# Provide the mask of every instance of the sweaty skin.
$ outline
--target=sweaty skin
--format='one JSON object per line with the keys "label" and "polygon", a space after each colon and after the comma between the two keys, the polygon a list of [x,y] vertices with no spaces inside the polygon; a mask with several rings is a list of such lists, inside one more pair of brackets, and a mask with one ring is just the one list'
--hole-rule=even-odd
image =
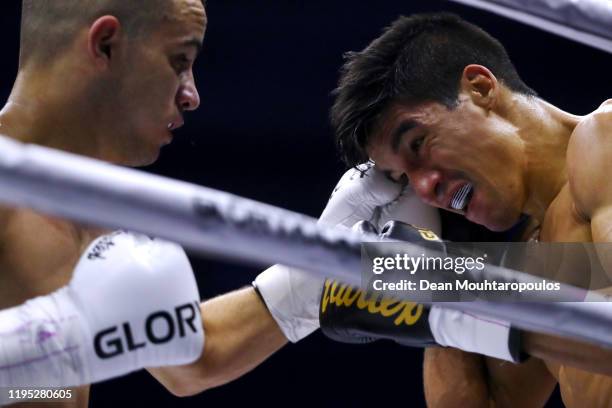
{"label": "sweaty skin", "polygon": [[[598,109],[579,122],[571,136],[567,153],[568,181],[546,211],[540,235],[542,241],[557,242],[612,242],[612,191],[607,180],[611,170],[612,144],[609,139],[612,134],[612,100],[607,100]],[[531,350],[531,354],[544,360],[549,370],[559,383],[563,399],[568,407],[591,406],[610,406],[612,402],[612,377],[593,373],[573,367],[567,364],[560,364],[549,350],[558,346],[561,342],[551,336],[533,336],[526,339],[526,347]],[[609,254],[598,253],[599,260],[607,271],[612,271]],[[593,353],[597,355],[597,348],[593,347]]]}
{"label": "sweaty skin", "polygon": [[[451,109],[434,102],[412,103],[398,100],[382,113],[374,127],[368,150],[377,167],[396,180],[406,178],[424,202],[448,210],[452,194],[468,182],[474,186],[472,198],[462,213],[470,220],[495,231],[510,228],[522,213],[530,215],[540,229],[539,240],[550,242],[612,242],[612,188],[608,179],[612,169],[612,101],[607,101],[591,114],[581,117],[569,114],[538,98],[515,93],[500,83],[485,66],[468,64],[462,73],[457,106]],[[424,372],[426,396],[430,406],[488,406],[492,403],[501,406],[542,406],[558,381],[565,403],[569,406],[608,406],[612,400],[612,351],[572,340],[526,332],[523,336],[524,350],[532,356],[526,363],[515,365],[455,350],[434,348],[426,350]],[[594,255],[606,271],[612,271],[611,255],[601,251]]]}
{"label": "sweaty skin", "polygon": [[[472,379],[478,385],[470,387],[475,393],[464,397],[475,406],[487,406],[491,400],[500,406],[543,406],[558,381],[564,404],[569,407],[609,407],[612,403],[612,376],[610,352],[594,346],[586,346],[582,343],[541,334],[525,333],[523,339],[525,350],[533,357],[523,364],[515,365],[454,350],[426,349],[425,384],[429,405],[436,407],[451,406],[456,400],[448,400],[454,383],[458,381],[450,370],[459,363],[469,362],[468,370]],[[610,174],[610,159],[612,155],[612,145],[609,138],[612,133],[612,101],[606,101],[599,109],[579,121],[571,134],[567,151],[567,179],[544,213],[539,236],[541,242],[612,242],[612,216],[610,194],[605,177]],[[598,254],[600,262],[609,270],[609,254]],[[445,382],[437,380],[444,373]],[[599,359],[601,364],[587,361]]]}

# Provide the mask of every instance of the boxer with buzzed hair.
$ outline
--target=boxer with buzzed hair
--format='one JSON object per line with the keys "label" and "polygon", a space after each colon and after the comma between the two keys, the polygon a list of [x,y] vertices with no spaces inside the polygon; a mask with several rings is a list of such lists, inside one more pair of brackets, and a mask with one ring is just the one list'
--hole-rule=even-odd
{"label": "boxer with buzzed hair", "polygon": [[[143,367],[185,364],[195,361],[203,352],[203,335],[197,286],[184,250],[173,244],[129,233],[110,233],[27,210],[2,207],[0,211],[0,363],[0,386],[77,386],[124,374]],[[206,14],[202,0],[87,0],[23,0],[19,70],[13,89],[0,114],[0,134],[21,142],[43,145],[126,166],[145,166],[156,160],[162,147],[172,140],[172,132],[183,125],[185,113],[198,108],[199,100],[192,68],[201,47],[207,23]],[[88,386],[75,388],[64,406],[87,406]],[[0,405],[17,402],[8,398],[3,388]]]}
{"label": "boxer with buzzed hair", "polygon": [[[289,341],[298,341],[319,327],[319,302],[324,283],[300,271],[278,265],[259,275],[255,287],[238,290],[203,303],[200,311],[192,309],[197,293],[189,265],[180,247],[133,234],[103,232],[21,209],[4,209],[0,212],[2,252],[0,282],[0,333],[13,333],[2,339],[4,347],[0,350],[0,385],[21,384],[55,386],[90,384],[147,367],[158,380],[176,395],[190,395],[230,381],[249,371]],[[21,62],[15,86],[0,116],[3,134],[19,141],[44,145],[122,165],[137,166],[152,163],[183,121],[183,112],[197,108],[199,101],[191,67],[200,47],[207,19],[201,1],[191,0],[154,1],[147,6],[161,9],[141,10],[141,2],[100,0],[83,3],[69,0],[54,2],[24,2]],[[438,212],[416,201],[413,194],[388,181],[379,184],[381,172],[350,171],[342,178],[320,221],[345,228],[362,219],[396,219],[439,230]],[[507,330],[494,327],[502,340],[496,348],[500,355],[507,355]],[[83,407],[87,401],[87,387],[79,389],[72,404]],[[374,184],[377,194],[372,195],[370,189]],[[202,348],[204,329],[207,337]]]}
{"label": "boxer with buzzed hair", "polygon": [[166,19],[175,17],[172,8],[179,4],[171,0],[148,0],[145,8],[143,2],[136,2],[116,0],[98,1],[60,0],[22,0],[22,16],[20,46],[20,66],[24,67],[27,63],[34,61],[38,63],[51,60],[72,45],[78,33],[88,26],[92,18],[108,15],[114,16],[120,21],[122,31],[131,38],[146,36],[150,33]]}

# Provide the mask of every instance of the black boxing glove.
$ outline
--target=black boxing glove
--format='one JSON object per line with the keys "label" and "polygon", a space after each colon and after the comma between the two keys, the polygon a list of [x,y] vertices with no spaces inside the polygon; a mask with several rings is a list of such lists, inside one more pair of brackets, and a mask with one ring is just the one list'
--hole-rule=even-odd
{"label": "black boxing glove", "polygon": [[[337,341],[351,343],[366,343],[381,339],[390,339],[404,345],[420,347],[436,344],[429,325],[429,310],[424,305],[408,301],[384,298],[381,293],[368,292],[328,279],[324,283],[319,313],[320,327],[325,335]],[[381,234],[382,238],[412,243],[445,253],[445,244],[431,231],[397,221],[389,221],[383,228]],[[366,222],[355,225],[359,231],[374,232],[372,225]]]}
{"label": "black boxing glove", "polygon": [[[422,347],[436,345],[451,347],[513,362],[519,362],[525,356],[521,354],[520,332],[512,328],[507,322],[441,307],[436,305],[428,308],[421,304],[384,298],[379,294],[366,292],[328,279],[324,284],[319,313],[320,327],[325,335],[337,341],[351,343],[365,343],[381,339],[389,339],[403,345]],[[396,240],[404,240],[446,254],[446,246],[433,232],[395,221],[391,221],[383,227],[383,237]]]}

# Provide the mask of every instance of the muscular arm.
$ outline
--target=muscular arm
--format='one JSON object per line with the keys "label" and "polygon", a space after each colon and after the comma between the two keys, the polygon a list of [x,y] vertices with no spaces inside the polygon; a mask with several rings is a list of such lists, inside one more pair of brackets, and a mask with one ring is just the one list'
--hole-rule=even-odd
{"label": "muscular arm", "polygon": [[[463,402],[465,396],[463,391],[456,395],[456,390],[463,390],[474,395],[469,406],[541,406],[552,392],[555,382],[540,359],[557,362],[589,371],[612,375],[612,351],[576,341],[549,335],[525,332],[523,336],[523,348],[530,355],[536,357],[521,365],[514,365],[452,349],[431,349],[426,351],[424,373],[427,403],[434,407],[457,406],[456,398]],[[590,221],[593,242],[612,242],[612,186],[609,182],[609,177],[612,172],[612,103],[608,102],[595,113],[584,119],[575,130],[568,148],[568,175],[575,204],[576,215]],[[612,253],[608,251],[598,251],[598,257],[612,278]],[[531,396],[527,401],[523,396]]]}
{"label": "muscular arm", "polygon": [[[612,170],[612,100],[608,100],[596,111],[583,119],[573,132],[568,148],[567,162],[570,187],[577,211],[585,220],[590,221],[592,238],[594,243],[612,243],[612,184],[608,181]],[[603,251],[599,251],[600,261],[610,276],[612,276],[612,256]]]}
{"label": "muscular arm", "polygon": [[554,389],[556,381],[550,374],[542,361],[538,359],[532,358],[521,364],[515,364],[450,348],[430,348],[425,351],[424,376],[425,394],[428,406],[435,408],[440,408],[461,406],[470,407],[540,407],[544,405]]}
{"label": "muscular arm", "polygon": [[[575,129],[569,142],[567,156],[568,178],[575,209],[575,215],[590,223],[592,242],[597,243],[612,243],[612,184],[608,181],[612,172],[612,100],[608,100],[597,110],[583,119]],[[525,337],[525,344],[530,354],[594,372],[612,375],[612,354],[609,350],[566,339],[538,334],[531,334]],[[595,245],[597,256],[608,277],[612,279],[612,251],[608,250],[608,245]],[[612,308],[612,304],[603,304],[600,306]]]}
{"label": "muscular arm", "polygon": [[489,407],[489,396],[485,369],[482,356],[464,352],[458,349],[433,347],[425,350],[424,359],[424,389],[427,406],[434,408],[440,408],[461,406],[470,407]]}
{"label": "muscular arm", "polygon": [[[453,398],[463,398],[463,392],[455,397],[454,390],[464,389],[477,395],[472,405],[485,406],[489,403],[500,406],[538,406],[544,403],[552,391],[555,381],[546,369],[541,359],[552,361],[594,372],[612,375],[612,352],[599,347],[555,336],[525,332],[523,336],[523,348],[530,355],[536,357],[521,365],[513,365],[451,349],[432,349],[426,351],[425,368],[425,382],[427,401],[433,406],[456,406]],[[612,186],[609,182],[609,176],[612,172],[612,103],[607,102],[595,113],[584,119],[575,130],[568,148],[568,175],[575,204],[576,215],[590,221],[593,242],[612,242]],[[598,251],[599,259],[611,277],[612,270],[612,255],[606,251]],[[522,400],[525,395],[531,395],[530,400]]]}
{"label": "muscular arm", "polygon": [[[567,161],[569,182],[575,209],[575,215],[590,223],[592,240],[596,243],[612,243],[612,184],[608,181],[612,172],[612,100],[608,100],[596,111],[582,120],[573,133],[568,146]],[[596,373],[612,375],[612,351],[592,345],[559,337],[534,333],[524,333],[523,340],[525,351],[534,356]],[[603,246],[596,246],[597,254],[602,265],[609,277],[612,277],[612,253]],[[612,308],[612,304],[602,304],[599,306]]]}
{"label": "muscular arm", "polygon": [[205,302],[201,305],[202,321],[205,332],[205,341],[204,352],[198,361],[188,366],[156,368],[149,369],[150,373],[175,395],[186,396],[195,394],[231,381],[253,369],[285,344],[287,340],[253,288],[246,288],[226,294]]}

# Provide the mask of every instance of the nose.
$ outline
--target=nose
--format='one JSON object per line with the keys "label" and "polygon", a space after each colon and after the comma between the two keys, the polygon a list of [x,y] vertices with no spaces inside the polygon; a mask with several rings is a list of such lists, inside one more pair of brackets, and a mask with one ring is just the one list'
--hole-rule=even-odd
{"label": "nose", "polygon": [[417,169],[408,173],[410,184],[418,196],[427,204],[440,207],[444,203],[441,203],[442,196],[441,187],[442,174],[439,171],[430,169]]}
{"label": "nose", "polygon": [[177,95],[177,104],[181,109],[183,111],[191,111],[195,110],[199,107],[200,103],[200,99],[195,82],[193,75],[189,75],[189,76],[180,86]]}

